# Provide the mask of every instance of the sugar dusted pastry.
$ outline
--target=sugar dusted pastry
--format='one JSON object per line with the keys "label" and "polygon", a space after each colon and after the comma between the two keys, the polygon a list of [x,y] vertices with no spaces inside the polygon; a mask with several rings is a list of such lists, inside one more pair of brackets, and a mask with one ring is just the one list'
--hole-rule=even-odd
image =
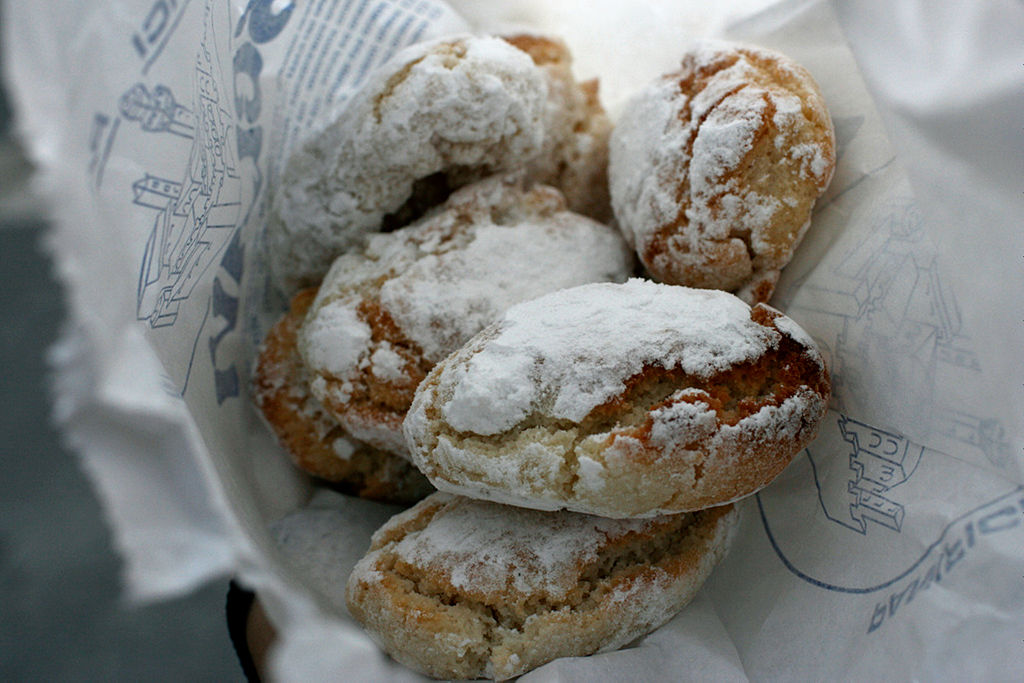
{"label": "sugar dusted pastry", "polygon": [[524,184],[519,177],[503,176],[481,181],[455,192],[440,210],[401,230],[372,236],[364,248],[344,254],[332,266],[300,332],[299,348],[312,377],[311,388],[315,397],[357,438],[393,452],[406,452],[401,426],[417,385],[432,367],[512,305],[558,289],[591,282],[626,280],[633,267],[633,255],[620,235],[612,228],[566,210],[563,195],[549,187]]}
{"label": "sugar dusted pastry", "polygon": [[578,85],[571,76],[569,53],[559,41],[534,37],[501,38],[464,36],[409,46],[374,74],[326,129],[310,138],[291,156],[276,189],[267,230],[268,257],[277,280],[287,288],[318,283],[335,257],[357,244],[366,233],[402,227],[442,201],[453,189],[498,172],[529,168],[533,178],[565,187],[572,208],[603,218],[609,216],[605,172],[609,123],[598,101],[595,83]]}
{"label": "sugar dusted pastry", "polygon": [[310,394],[308,373],[302,363],[296,347],[297,330],[316,294],[315,288],[299,292],[292,298],[290,309],[270,330],[260,350],[254,371],[253,388],[254,401],[282,447],[300,469],[314,476],[340,485],[349,492],[364,498],[397,503],[413,503],[433,491],[433,486],[405,459],[369,446],[350,437]]}
{"label": "sugar dusted pastry", "polygon": [[526,54],[498,38],[458,37],[409,46],[376,72],[352,99],[336,122],[306,142],[290,159],[276,193],[267,236],[271,264],[279,279],[286,284],[314,282],[325,273],[333,258],[356,243],[367,232],[379,230],[390,214],[401,214],[407,202],[421,200],[436,185],[445,185],[445,172],[468,173],[471,168],[492,172],[518,166],[539,153],[544,141],[543,121],[547,94],[545,77]]}
{"label": "sugar dusted pastry", "polygon": [[374,536],[369,553],[355,568],[347,584],[348,610],[394,659],[433,678],[511,678],[561,656],[580,656],[617,649],[665,623],[689,602],[729,546],[737,516],[732,506],[644,520],[614,520],[567,512],[541,512],[437,493],[388,521]]}
{"label": "sugar dusted pastry", "polygon": [[769,301],[780,273],[809,227],[812,207],[832,178],[836,158],[833,127],[822,95],[809,73],[789,58],[774,51],[726,43],[706,43],[684,56],[680,71],[663,76],[629,101],[613,133],[610,146],[610,188],[617,221],[652,276],[661,282],[733,291],[749,303]]}
{"label": "sugar dusted pastry", "polygon": [[529,54],[545,75],[548,85],[544,144],[541,154],[528,165],[530,178],[557,187],[566,197],[569,209],[603,222],[608,222],[612,216],[607,178],[608,142],[612,126],[599,100],[597,79],[577,84],[572,73],[572,57],[562,40],[539,35],[519,34],[503,38],[509,43]]}
{"label": "sugar dusted pastry", "polygon": [[433,369],[419,387],[404,426],[413,461],[439,490],[539,509],[567,509],[612,517],[638,517],[700,509],[741,498],[768,484],[815,435],[830,393],[829,375],[812,340],[793,321],[762,303],[751,308],[730,293],[673,286],[635,279],[623,284],[592,284],[564,290],[515,306]]}

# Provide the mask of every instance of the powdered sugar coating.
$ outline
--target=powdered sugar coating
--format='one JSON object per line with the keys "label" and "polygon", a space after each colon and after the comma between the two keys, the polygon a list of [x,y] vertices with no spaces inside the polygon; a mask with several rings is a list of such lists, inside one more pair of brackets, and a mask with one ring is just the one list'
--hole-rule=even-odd
{"label": "powdered sugar coating", "polygon": [[613,205],[619,224],[653,276],[664,282],[739,292],[748,303],[768,300],[781,268],[788,262],[808,227],[811,208],[830,180],[835,164],[834,131],[821,95],[808,73],[783,55],[763,49],[716,42],[702,44],[684,58],[682,71],[666,75],[637,94],[628,104],[613,133],[610,148],[610,183]]}
{"label": "powdered sugar coating", "polygon": [[328,373],[338,375],[342,374],[352,365],[360,362],[357,350],[370,343],[371,333],[369,326],[359,318],[356,309],[342,301],[336,301],[317,309],[317,315],[307,320],[302,333],[305,339],[306,359],[307,367],[319,368]]}
{"label": "powdered sugar coating", "polygon": [[830,394],[828,373],[813,341],[791,321],[762,303],[752,308],[727,292],[687,288],[634,279],[622,284],[593,284],[565,290],[516,306],[436,367],[419,386],[403,427],[413,462],[439,490],[542,510],[565,509],[617,518],[633,518],[705,508],[751,494],[771,481],[815,435]]}
{"label": "powdered sugar coating", "polygon": [[696,389],[684,389],[675,396],[675,398],[693,397],[692,401],[679,400],[651,411],[652,425],[650,432],[650,440],[653,445],[662,448],[671,448],[681,433],[689,436],[689,441],[714,438],[718,427],[716,413],[707,402],[701,400],[704,394]]}
{"label": "powdered sugar coating", "polygon": [[496,37],[457,37],[414,45],[402,51],[368,80],[336,122],[306,142],[289,160],[273,200],[273,216],[267,228],[268,253],[274,274],[287,286],[315,281],[321,277],[335,256],[354,245],[366,232],[378,230],[385,215],[398,210],[413,193],[413,182],[444,170],[479,168],[492,172],[521,165],[540,152],[544,139],[544,120],[548,86],[544,77],[526,54]]}
{"label": "powdered sugar coating", "polygon": [[572,57],[567,47],[561,40],[550,37],[523,33],[503,37],[507,41],[529,54],[545,75],[549,85],[544,148],[540,155],[530,163],[529,174],[539,182],[554,186],[564,193],[570,210],[607,223],[612,217],[607,178],[608,141],[612,127],[598,96],[597,79],[578,84],[573,76]]}
{"label": "powdered sugar coating", "polygon": [[[591,282],[625,280],[634,265],[630,250],[616,230],[565,210],[564,199],[556,190],[542,186],[526,187],[518,176],[497,176],[463,188],[452,195],[440,210],[399,231],[371,236],[364,247],[337,258],[325,279],[300,334],[299,348],[313,376],[312,392],[354,435],[384,448],[404,450],[401,424],[405,410],[397,394],[411,397],[425,370],[452,352],[512,305],[563,288]],[[374,387],[387,389],[390,402],[386,409],[359,407]]]}
{"label": "powdered sugar coating", "polygon": [[567,213],[558,216],[514,225],[482,224],[477,227],[473,239],[462,249],[425,255],[384,283],[380,291],[380,304],[389,311],[400,328],[419,345],[428,361],[438,362],[510,306],[555,290],[586,282],[624,279],[631,265],[631,259],[620,238],[611,230]]}
{"label": "powdered sugar coating", "polygon": [[504,592],[510,589],[523,594],[562,598],[578,585],[578,567],[595,561],[600,550],[610,541],[630,533],[641,533],[653,526],[648,520],[616,520],[580,514],[553,515],[535,510],[489,504],[470,499],[450,499],[444,510],[432,518],[430,525],[396,543],[393,552],[405,561],[443,576],[457,589],[473,593]]}
{"label": "powdered sugar coating", "polygon": [[777,329],[795,340],[800,344],[808,348],[816,348],[817,344],[811,335],[792,319],[786,316],[779,316],[772,321]]}
{"label": "powdered sugar coating", "polygon": [[[777,335],[750,320],[750,308],[735,297],[722,292],[665,286],[634,278],[623,285],[595,284],[566,290],[509,309],[497,328],[488,334],[488,342],[465,362],[451,369],[452,394],[441,410],[451,428],[488,436],[506,431],[525,418],[534,407],[543,405],[552,417],[576,422],[625,389],[625,381],[649,365],[681,368],[687,373],[704,377],[763,354],[777,339]],[[486,400],[492,393],[503,400]],[[531,380],[521,387],[524,377]]]}
{"label": "powdered sugar coating", "polygon": [[292,299],[289,310],[268,330],[253,367],[252,398],[260,413],[284,450],[299,468],[315,476],[334,482],[363,497],[389,501],[414,502],[433,489],[428,482],[405,460],[371,447],[352,438],[312,395],[309,373],[297,350],[297,331],[315,297],[315,289],[298,292]]}
{"label": "powdered sugar coating", "polygon": [[347,602],[352,614],[393,658],[432,677],[509,679],[560,656],[580,656],[619,648],[666,622],[689,601],[730,545],[738,516],[731,506],[646,520],[614,520],[565,512],[545,513],[437,493],[387,522],[374,536],[369,553],[354,569],[347,584]]}

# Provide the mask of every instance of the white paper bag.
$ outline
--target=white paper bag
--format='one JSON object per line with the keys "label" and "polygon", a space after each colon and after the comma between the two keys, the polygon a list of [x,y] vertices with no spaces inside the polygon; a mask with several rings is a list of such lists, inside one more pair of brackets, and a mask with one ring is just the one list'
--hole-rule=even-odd
{"label": "white paper bag", "polygon": [[[250,407],[247,386],[253,350],[284,301],[269,283],[261,253],[266,200],[295,141],[329,120],[368,72],[409,42],[459,31],[529,28],[565,36],[581,77],[601,76],[604,98],[613,116],[632,90],[674,65],[694,38],[732,37],[781,50],[806,65],[821,85],[837,128],[838,173],[773,301],[818,339],[834,373],[834,400],[821,435],[769,488],[744,502],[741,538],[696,601],[667,626],[620,653],[553,662],[523,677],[532,680],[1011,678],[1024,668],[1024,480],[1020,294],[1024,293],[1021,194],[1007,175],[1019,168],[1022,73],[1006,27],[1022,26],[1021,6],[1005,2],[935,20],[904,2],[890,19],[869,14],[870,2],[843,4],[840,12],[883,105],[880,116],[831,4],[822,0],[722,2],[457,2],[454,9],[436,0],[235,0],[113,0],[103,3],[46,2],[4,4],[4,62],[20,128],[55,226],[48,240],[71,304],[68,333],[56,351],[58,420],[93,476],[126,562],[127,591],[142,600],[183,593],[210,577],[233,573],[258,590],[281,636],[272,667],[280,679],[418,679],[388,660],[344,613],[337,584],[382,518],[379,507],[320,494],[311,511],[328,507],[346,541],[333,572],[310,570],[301,537],[278,548],[268,527],[310,501],[312,485],[287,462]],[[957,135],[965,110],[981,117],[977,139]],[[922,55],[935,56],[939,70],[925,73]],[[887,40],[871,37],[876,20]]]}

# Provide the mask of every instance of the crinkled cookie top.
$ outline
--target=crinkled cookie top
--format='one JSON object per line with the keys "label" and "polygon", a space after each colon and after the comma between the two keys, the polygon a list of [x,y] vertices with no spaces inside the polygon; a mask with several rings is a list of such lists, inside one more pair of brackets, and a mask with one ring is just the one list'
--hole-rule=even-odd
{"label": "crinkled cookie top", "polygon": [[401,209],[414,193],[414,184],[441,172],[466,176],[469,168],[492,172],[520,165],[542,150],[548,86],[543,73],[525,53],[496,37],[459,37],[418,44],[405,49],[372,76],[330,126],[306,142],[289,160],[273,201],[272,216],[267,229],[268,252],[275,278],[287,287],[314,282],[325,273],[333,258],[356,243],[364,233],[378,229],[386,216]]}
{"label": "crinkled cookie top", "polygon": [[500,322],[481,335],[482,343],[465,362],[450,366],[442,383],[455,388],[441,413],[453,429],[489,436],[511,428],[536,410],[542,409],[555,418],[579,422],[595,408],[625,391],[625,381],[651,365],[678,369],[698,377],[707,377],[742,362],[758,358],[778,342],[778,333],[751,320],[749,307],[733,295],[723,292],[664,285],[635,278],[624,284],[592,284],[565,290],[510,308]]}
{"label": "crinkled cookie top", "polygon": [[778,277],[808,227],[812,205],[831,179],[835,163],[834,133],[824,100],[809,73],[786,56],[766,49],[708,41],[686,55],[681,69],[652,83],[629,101],[611,137],[609,170],[612,201],[620,227],[654,277],[668,283],[737,291],[748,303],[767,301]]}

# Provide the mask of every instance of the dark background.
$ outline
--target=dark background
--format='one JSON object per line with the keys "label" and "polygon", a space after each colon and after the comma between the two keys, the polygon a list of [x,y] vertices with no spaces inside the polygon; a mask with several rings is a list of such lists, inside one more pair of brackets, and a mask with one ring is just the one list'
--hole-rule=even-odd
{"label": "dark background", "polygon": [[49,420],[51,408],[45,354],[57,338],[66,311],[60,287],[53,279],[50,260],[40,249],[40,240],[47,227],[26,188],[30,168],[12,136],[12,108],[0,82],[0,261],[3,273],[0,291],[0,501],[0,680],[221,681],[244,680],[227,635],[224,609],[227,581],[216,582],[185,598],[138,609],[122,602],[120,582],[121,562],[114,552],[99,504],[74,455],[67,450]]}

